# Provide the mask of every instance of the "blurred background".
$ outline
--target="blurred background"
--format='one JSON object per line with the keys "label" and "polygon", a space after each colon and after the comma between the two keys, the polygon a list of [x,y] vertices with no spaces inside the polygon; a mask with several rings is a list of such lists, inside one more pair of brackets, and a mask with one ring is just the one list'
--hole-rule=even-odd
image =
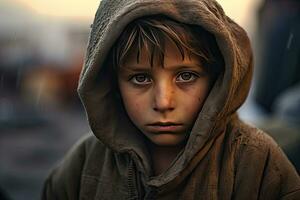
{"label": "blurred background", "polygon": [[[76,140],[89,131],[84,111],[76,94],[77,81],[82,65],[90,27],[95,13],[100,1],[96,0],[85,1],[81,0],[0,0],[0,200],[5,199],[20,200],[28,199],[32,200],[39,199],[43,182],[49,172],[59,161]],[[251,90],[248,100],[240,110],[240,116],[246,121],[265,130],[279,143],[299,172],[300,168],[300,160],[297,156],[300,152],[300,65],[299,61],[300,53],[300,5],[298,0],[218,0],[227,14],[237,22],[247,31],[253,46],[255,57],[255,71]]]}

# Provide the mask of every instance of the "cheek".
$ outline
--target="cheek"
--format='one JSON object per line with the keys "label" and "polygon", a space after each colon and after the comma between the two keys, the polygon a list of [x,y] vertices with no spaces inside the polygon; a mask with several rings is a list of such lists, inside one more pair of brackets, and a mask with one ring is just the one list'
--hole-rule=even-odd
{"label": "cheek", "polygon": [[[198,114],[198,113],[202,107],[209,92],[208,86],[209,85],[205,83],[194,87],[187,91],[185,93],[183,101],[185,105],[185,110],[189,113],[193,113],[193,116]],[[190,98],[185,98],[188,96]]]}
{"label": "cheek", "polygon": [[198,92],[197,97],[198,97],[197,99],[198,103],[202,106],[203,105],[205,100],[206,100],[206,98],[208,95],[209,91],[208,87],[204,87]]}
{"label": "cheek", "polygon": [[205,100],[208,95],[209,91],[209,79],[204,79],[206,80],[202,80],[201,84],[198,86],[197,91],[198,100],[200,103],[204,103]]}
{"label": "cheek", "polygon": [[141,121],[143,114],[145,110],[145,103],[142,98],[138,98],[136,95],[129,93],[123,93],[122,96],[123,102],[128,115],[135,124],[139,123],[139,121]]}
{"label": "cheek", "polygon": [[126,109],[130,116],[135,116],[133,117],[137,118],[141,115],[142,111],[142,106],[139,102],[135,101],[134,102],[128,103],[126,107],[127,107]]}

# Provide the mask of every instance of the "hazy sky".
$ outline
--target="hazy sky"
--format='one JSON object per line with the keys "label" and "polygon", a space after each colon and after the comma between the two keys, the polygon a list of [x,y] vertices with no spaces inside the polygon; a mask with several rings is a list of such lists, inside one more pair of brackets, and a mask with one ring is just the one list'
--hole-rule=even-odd
{"label": "hazy sky", "polygon": [[[27,6],[34,10],[38,13],[46,15],[65,17],[78,18],[82,19],[91,20],[93,17],[99,4],[100,0],[11,0]],[[225,11],[227,15],[234,19],[237,22],[245,28],[251,30],[253,26],[253,16],[254,12],[261,0],[216,0],[221,4]]]}

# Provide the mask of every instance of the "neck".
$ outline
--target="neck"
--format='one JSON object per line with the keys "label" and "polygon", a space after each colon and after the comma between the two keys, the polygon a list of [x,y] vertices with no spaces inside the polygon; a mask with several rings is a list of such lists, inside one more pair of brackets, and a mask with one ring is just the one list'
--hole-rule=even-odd
{"label": "neck", "polygon": [[183,144],[175,146],[159,146],[150,142],[152,144],[149,144],[149,148],[152,160],[152,164],[154,175],[158,175],[162,173],[168,169],[171,165],[171,164],[183,148],[184,148],[185,144]]}

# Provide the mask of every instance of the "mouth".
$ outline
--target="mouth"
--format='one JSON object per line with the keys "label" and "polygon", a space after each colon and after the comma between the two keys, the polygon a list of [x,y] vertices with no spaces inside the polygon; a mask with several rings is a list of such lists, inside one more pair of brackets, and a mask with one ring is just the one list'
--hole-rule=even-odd
{"label": "mouth", "polygon": [[168,122],[154,122],[156,123],[147,124],[147,127],[153,132],[177,132],[181,130],[183,126],[184,125],[180,123]]}

